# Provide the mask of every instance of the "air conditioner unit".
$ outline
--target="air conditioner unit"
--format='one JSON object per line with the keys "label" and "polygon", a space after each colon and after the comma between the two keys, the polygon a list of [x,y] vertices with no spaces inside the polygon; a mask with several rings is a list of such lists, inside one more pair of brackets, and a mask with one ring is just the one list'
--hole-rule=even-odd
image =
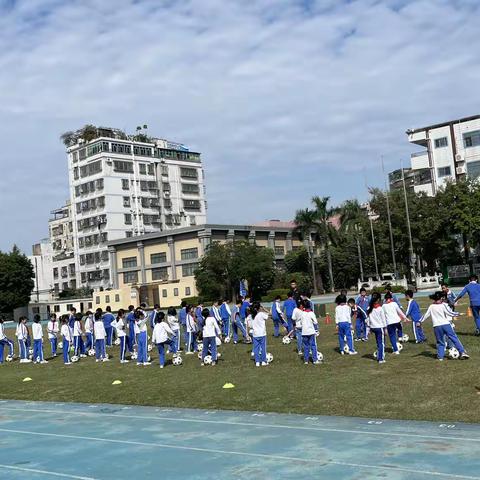
{"label": "air conditioner unit", "polygon": [[466,167],[462,166],[458,166],[460,167],[456,167],[456,173],[459,175],[466,174]]}
{"label": "air conditioner unit", "polygon": [[164,194],[165,197],[169,197],[170,195],[170,191],[165,191]]}
{"label": "air conditioner unit", "polygon": [[464,161],[464,156],[462,154],[458,153],[455,156],[455,160],[456,162],[460,162]]}
{"label": "air conditioner unit", "polygon": [[108,165],[112,165],[112,161],[109,157],[106,161],[107,166]]}

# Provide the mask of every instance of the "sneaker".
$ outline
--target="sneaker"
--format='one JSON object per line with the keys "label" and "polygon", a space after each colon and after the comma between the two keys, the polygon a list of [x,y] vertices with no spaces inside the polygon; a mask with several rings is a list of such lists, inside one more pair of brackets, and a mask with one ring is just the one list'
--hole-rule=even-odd
{"label": "sneaker", "polygon": [[379,360],[378,362],[379,364],[383,364],[387,362],[384,360]]}
{"label": "sneaker", "polygon": [[187,351],[186,354],[187,355],[191,355],[195,353],[191,351]]}
{"label": "sneaker", "polygon": [[103,362],[107,362],[111,360],[108,358],[103,358],[102,360]]}
{"label": "sneaker", "polygon": [[317,361],[312,362],[316,365],[322,364],[321,363],[321,362],[317,360]]}
{"label": "sneaker", "polygon": [[151,365],[151,362],[145,362],[144,361],[143,366],[146,366]]}
{"label": "sneaker", "polygon": [[100,359],[96,359],[96,362],[100,362],[101,360]]}
{"label": "sneaker", "polygon": [[160,368],[163,369],[164,367],[164,365],[160,365]]}
{"label": "sneaker", "polygon": [[255,366],[258,367],[260,366],[260,363],[258,362],[256,362]]}
{"label": "sneaker", "polygon": [[48,361],[47,360],[43,360],[39,363],[44,364],[48,364]]}
{"label": "sneaker", "polygon": [[129,360],[121,360],[120,363],[124,364],[125,363],[129,363]]}
{"label": "sneaker", "polygon": [[357,338],[353,341],[358,342],[362,340],[363,339]]}
{"label": "sneaker", "polygon": [[85,358],[88,356],[84,354],[81,354],[80,356],[81,358]]}
{"label": "sneaker", "polygon": [[304,365],[308,365],[310,363],[308,362],[304,362]]}
{"label": "sneaker", "polygon": [[300,351],[296,353],[300,356],[304,354]]}
{"label": "sneaker", "polygon": [[442,358],[438,358],[438,361],[442,361],[445,359]]}
{"label": "sneaker", "polygon": [[21,358],[20,363],[31,363],[32,361],[31,359],[25,358],[26,359],[22,359]]}
{"label": "sneaker", "polygon": [[394,351],[393,354],[398,355],[400,355],[400,351],[396,350],[398,351]]}
{"label": "sneaker", "polygon": [[137,362],[137,366],[141,366],[144,364],[141,362]]}
{"label": "sneaker", "polygon": [[212,361],[211,365],[214,366],[216,365],[216,362],[214,361]]}
{"label": "sneaker", "polygon": [[202,360],[201,365],[202,367],[206,365],[205,364]]}
{"label": "sneaker", "polygon": [[263,362],[262,361],[261,366],[268,366],[268,363],[267,362]]}
{"label": "sneaker", "polygon": [[345,355],[345,352],[343,350],[339,353],[342,355]]}
{"label": "sneaker", "polygon": [[71,362],[66,362],[68,363],[64,363],[64,365],[71,365]]}
{"label": "sneaker", "polygon": [[465,352],[463,352],[460,357],[462,359],[468,359],[470,358],[469,355]]}
{"label": "sneaker", "polygon": [[348,354],[351,355],[357,355],[358,352],[356,351],[349,351]]}
{"label": "sneaker", "polygon": [[57,355],[55,352],[52,356],[52,357],[56,357]]}

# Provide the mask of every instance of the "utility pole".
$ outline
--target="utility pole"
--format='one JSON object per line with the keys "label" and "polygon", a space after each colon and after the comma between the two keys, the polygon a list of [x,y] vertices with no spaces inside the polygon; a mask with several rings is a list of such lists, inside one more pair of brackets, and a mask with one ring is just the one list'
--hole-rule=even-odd
{"label": "utility pole", "polygon": [[372,241],[373,251],[374,257],[375,267],[377,278],[377,280],[380,280],[380,276],[379,272],[377,255],[375,239],[373,225],[373,221],[379,217],[373,213],[375,212],[369,211],[368,212],[368,217],[370,222]]}
{"label": "utility pole", "polygon": [[403,164],[401,162],[402,179],[405,203],[407,224],[407,230],[409,239],[410,267],[412,277],[412,281],[415,281],[416,277],[415,255],[414,255],[412,235],[411,230],[411,226],[409,213],[407,193],[403,168]]}
{"label": "utility pole", "polygon": [[[392,226],[391,219],[389,199],[389,190],[387,185],[385,171],[384,167],[383,154],[381,158],[382,169],[385,185],[386,204],[387,208],[387,216],[389,228],[389,231],[391,250],[394,274],[397,276],[397,267],[396,263],[394,243]],[[403,167],[402,169],[402,176],[403,174]]]}

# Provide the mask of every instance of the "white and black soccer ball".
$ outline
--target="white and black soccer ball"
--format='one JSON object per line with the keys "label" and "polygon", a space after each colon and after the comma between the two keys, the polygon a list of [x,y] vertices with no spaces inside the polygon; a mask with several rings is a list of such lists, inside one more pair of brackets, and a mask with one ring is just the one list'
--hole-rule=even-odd
{"label": "white and black soccer ball", "polygon": [[224,338],[224,343],[230,343],[231,339],[231,338],[232,337],[228,336]]}
{"label": "white and black soccer ball", "polygon": [[199,343],[198,342],[197,347],[198,352],[202,352],[203,350],[203,343]]}
{"label": "white and black soccer ball", "polygon": [[11,355],[7,355],[5,358],[6,361],[9,362],[13,361],[13,358],[15,358]]}
{"label": "white and black soccer ball", "polygon": [[348,345],[344,345],[343,350],[344,353],[349,353],[350,351],[350,350]]}
{"label": "white and black soccer ball", "polygon": [[221,352],[217,352],[217,359],[221,358],[222,357],[222,353]]}
{"label": "white and black soccer ball", "polygon": [[448,352],[449,357],[453,359],[458,359],[460,357],[460,353],[459,352],[456,348],[453,347],[449,349]]}
{"label": "white and black soccer ball", "polygon": [[322,353],[321,352],[317,352],[317,361],[322,362],[323,362],[324,357]]}
{"label": "white and black soccer ball", "polygon": [[212,363],[212,359],[211,355],[207,355],[203,360],[203,362],[204,364],[209,365]]}
{"label": "white and black soccer ball", "polygon": [[58,345],[58,349],[63,349],[63,342],[59,342]]}
{"label": "white and black soccer ball", "polygon": [[179,355],[175,356],[174,356],[172,360],[173,365],[178,366],[182,365],[183,361],[182,357]]}
{"label": "white and black soccer ball", "polygon": [[289,345],[291,342],[291,338],[287,335],[282,338],[282,343],[285,345]]}
{"label": "white and black soccer ball", "polygon": [[93,349],[89,349],[87,353],[88,355],[88,356],[92,357],[95,356],[95,350]]}
{"label": "white and black soccer ball", "polygon": [[71,357],[71,362],[73,362],[74,363],[79,361],[79,357],[75,355]]}
{"label": "white and black soccer ball", "polygon": [[272,353],[268,352],[266,355],[267,364],[268,363],[272,363],[274,359],[274,357]]}
{"label": "white and black soccer ball", "polygon": [[28,352],[30,354],[28,355],[33,355],[33,348],[30,348]]}
{"label": "white and black soccer ball", "polygon": [[398,342],[397,343],[397,349],[400,353],[403,349],[403,347],[402,343]]}
{"label": "white and black soccer ball", "polygon": [[135,352],[132,352],[131,357],[132,360],[136,360],[138,359],[138,355],[137,352],[133,351]]}
{"label": "white and black soccer ball", "polygon": [[39,356],[37,356],[35,360],[38,364],[39,363],[41,362],[41,357]]}
{"label": "white and black soccer ball", "polygon": [[148,352],[150,352],[154,349],[153,348],[152,344],[148,344],[147,348]]}
{"label": "white and black soccer ball", "polygon": [[407,343],[409,340],[409,335],[407,334],[403,334],[402,338],[401,336],[401,340],[403,343]]}
{"label": "white and black soccer ball", "polygon": [[119,338],[117,338],[116,340],[115,338],[114,345],[119,346],[121,342]]}

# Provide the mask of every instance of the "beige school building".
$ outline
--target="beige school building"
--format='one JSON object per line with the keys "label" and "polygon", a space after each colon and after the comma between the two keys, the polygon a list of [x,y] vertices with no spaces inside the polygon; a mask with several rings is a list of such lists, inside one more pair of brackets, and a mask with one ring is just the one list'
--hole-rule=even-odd
{"label": "beige school building", "polygon": [[223,243],[244,240],[274,250],[277,266],[282,266],[286,253],[303,245],[301,239],[295,234],[293,226],[280,222],[268,222],[261,226],[207,224],[177,229],[173,231],[153,233],[137,237],[132,237],[109,242],[108,247],[112,269],[112,289],[94,292],[93,297],[93,308],[104,308],[109,305],[115,310],[126,307],[131,304],[138,305],[144,302],[149,306],[159,303],[161,307],[178,306],[183,298],[197,295],[194,273],[199,261],[211,242]]}

